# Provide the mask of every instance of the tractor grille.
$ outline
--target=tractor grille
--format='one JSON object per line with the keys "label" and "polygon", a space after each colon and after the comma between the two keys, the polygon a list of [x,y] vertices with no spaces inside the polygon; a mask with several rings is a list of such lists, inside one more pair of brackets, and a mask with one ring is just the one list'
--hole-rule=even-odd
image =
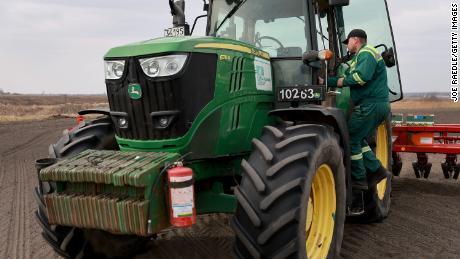
{"label": "tractor grille", "polygon": [[[188,131],[199,112],[212,100],[214,93],[217,58],[216,54],[194,53],[189,53],[189,57],[181,72],[171,77],[153,79],[146,76],[142,70],[138,61],[139,57],[126,59],[125,75],[120,80],[106,80],[107,92],[112,118],[116,126],[116,132],[117,136],[128,139],[143,140],[152,140],[176,138],[184,135]],[[128,91],[128,84],[141,84],[142,98],[135,100],[130,98]],[[128,120],[128,127],[122,129],[118,124],[120,117]],[[169,124],[165,127],[158,123],[161,118],[167,118]]]}

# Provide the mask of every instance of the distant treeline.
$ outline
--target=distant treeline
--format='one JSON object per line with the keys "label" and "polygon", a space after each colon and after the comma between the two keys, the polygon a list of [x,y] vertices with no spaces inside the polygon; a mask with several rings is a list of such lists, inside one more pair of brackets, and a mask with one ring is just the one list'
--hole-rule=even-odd
{"label": "distant treeline", "polygon": [[403,93],[404,97],[415,98],[448,98],[450,97],[450,93],[448,92],[405,92]]}
{"label": "distant treeline", "polygon": [[11,94],[4,94],[0,96],[0,104],[7,105],[48,105],[71,104],[86,104],[90,103],[93,104],[98,103],[100,104],[108,102],[106,95],[49,95]]}

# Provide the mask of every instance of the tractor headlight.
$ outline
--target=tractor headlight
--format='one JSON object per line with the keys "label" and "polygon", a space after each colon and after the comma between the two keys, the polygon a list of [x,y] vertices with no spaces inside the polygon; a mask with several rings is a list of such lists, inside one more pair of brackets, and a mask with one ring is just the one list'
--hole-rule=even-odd
{"label": "tractor headlight", "polygon": [[145,74],[150,77],[159,77],[170,76],[176,74],[181,71],[184,65],[188,55],[182,54],[177,55],[171,55],[159,57],[140,59],[140,64]]}
{"label": "tractor headlight", "polygon": [[118,121],[119,127],[122,128],[127,128],[128,126],[128,122],[126,118],[119,118]]}
{"label": "tractor headlight", "polygon": [[122,77],[124,70],[125,65],[125,61],[124,60],[112,61],[107,61],[106,59],[105,64],[105,78],[108,79],[119,79]]}

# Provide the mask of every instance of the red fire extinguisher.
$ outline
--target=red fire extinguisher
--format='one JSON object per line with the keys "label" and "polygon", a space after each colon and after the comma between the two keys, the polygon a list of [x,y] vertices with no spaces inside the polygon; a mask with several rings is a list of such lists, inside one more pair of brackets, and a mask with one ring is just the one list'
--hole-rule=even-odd
{"label": "red fire extinguisher", "polygon": [[194,191],[194,185],[193,170],[187,167],[183,167],[181,163],[177,163],[176,166],[167,170],[169,201],[170,221],[171,225],[178,227],[188,227],[196,223],[196,213]]}

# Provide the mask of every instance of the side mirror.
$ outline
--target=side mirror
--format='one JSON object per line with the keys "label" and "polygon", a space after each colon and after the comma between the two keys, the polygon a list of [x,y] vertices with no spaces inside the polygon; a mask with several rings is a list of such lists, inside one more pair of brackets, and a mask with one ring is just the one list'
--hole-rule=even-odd
{"label": "side mirror", "polygon": [[388,68],[392,67],[396,65],[396,61],[393,47],[387,48],[388,47],[384,44],[380,44],[380,45],[375,46],[375,48],[383,47],[385,49],[381,54],[385,64]]}
{"label": "side mirror", "polygon": [[393,48],[392,47],[388,49],[381,53],[383,59],[387,67],[392,67],[396,65],[396,62]]}
{"label": "side mirror", "polygon": [[350,0],[329,0],[329,6],[339,7],[340,6],[345,6],[349,5]]}
{"label": "side mirror", "polygon": [[303,53],[302,58],[303,63],[306,64],[320,60],[318,58],[318,51],[314,50],[310,50],[308,51]]}

